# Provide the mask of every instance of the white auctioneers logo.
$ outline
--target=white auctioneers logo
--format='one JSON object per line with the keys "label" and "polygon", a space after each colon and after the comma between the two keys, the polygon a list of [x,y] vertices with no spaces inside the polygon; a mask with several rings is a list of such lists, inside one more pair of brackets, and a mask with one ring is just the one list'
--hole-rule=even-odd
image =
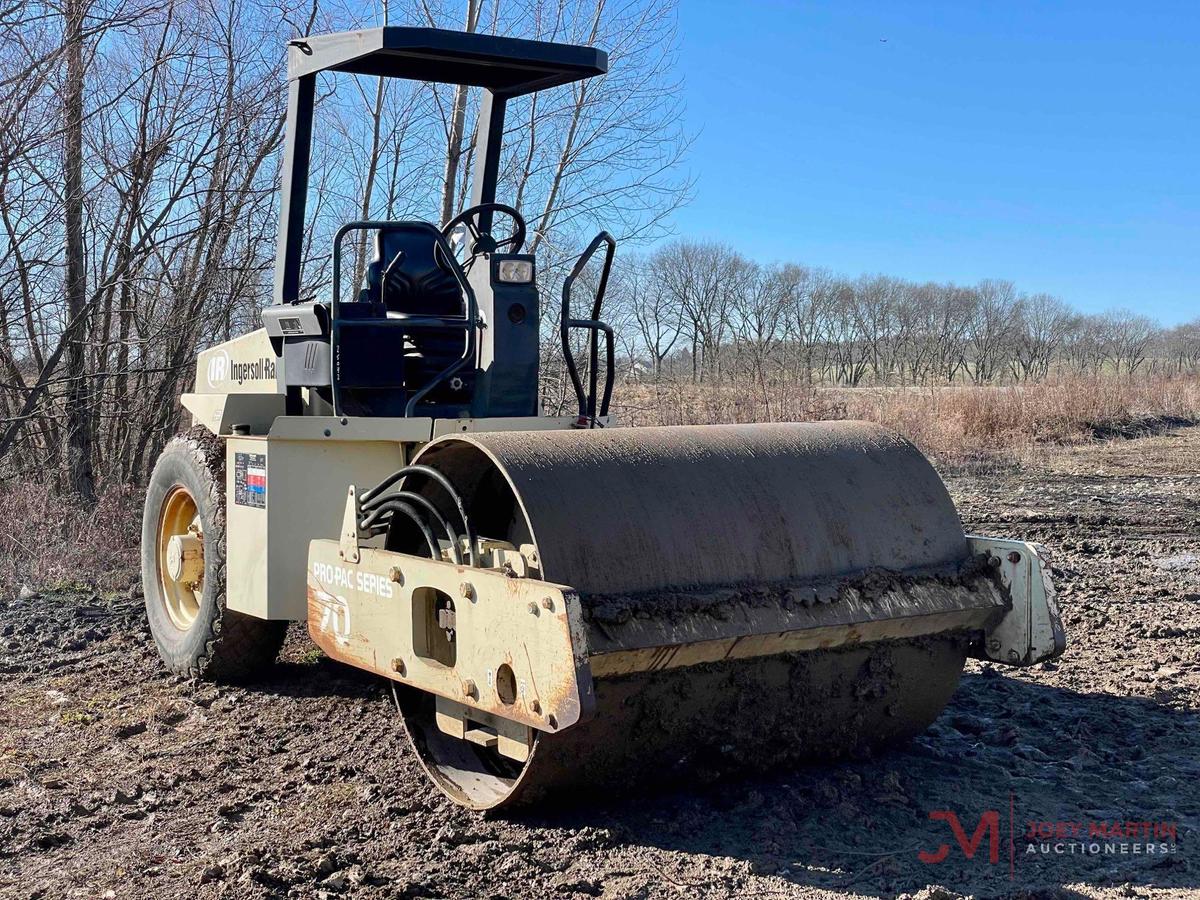
{"label": "white auctioneers logo", "polygon": [[227,379],[229,375],[230,365],[230,358],[226,352],[222,351],[215,354],[209,359],[207,367],[207,379],[210,387],[216,387]]}

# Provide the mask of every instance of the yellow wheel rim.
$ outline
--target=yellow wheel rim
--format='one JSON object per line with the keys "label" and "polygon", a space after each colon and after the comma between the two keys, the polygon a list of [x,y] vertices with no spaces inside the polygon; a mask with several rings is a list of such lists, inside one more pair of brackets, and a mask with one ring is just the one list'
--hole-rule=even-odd
{"label": "yellow wheel rim", "polygon": [[[183,631],[190,629],[198,616],[203,592],[203,528],[197,504],[188,490],[183,485],[174,485],[164,500],[159,520],[157,548],[157,567],[159,581],[167,613],[175,627]],[[187,556],[186,563],[181,562],[182,556]]]}

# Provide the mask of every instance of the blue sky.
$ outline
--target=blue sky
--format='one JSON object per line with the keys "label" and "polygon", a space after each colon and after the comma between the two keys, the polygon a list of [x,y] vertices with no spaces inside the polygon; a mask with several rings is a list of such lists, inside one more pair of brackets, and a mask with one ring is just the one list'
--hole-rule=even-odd
{"label": "blue sky", "polygon": [[793,260],[849,273],[882,272],[911,278],[971,282],[987,277],[1012,278],[1023,290],[1053,292],[1081,310],[1129,307],[1172,325],[1200,314],[1200,2],[827,2],[681,0],[680,36],[689,128],[699,134],[688,165],[697,179],[696,199],[675,218],[680,236],[723,240],[760,261]]}

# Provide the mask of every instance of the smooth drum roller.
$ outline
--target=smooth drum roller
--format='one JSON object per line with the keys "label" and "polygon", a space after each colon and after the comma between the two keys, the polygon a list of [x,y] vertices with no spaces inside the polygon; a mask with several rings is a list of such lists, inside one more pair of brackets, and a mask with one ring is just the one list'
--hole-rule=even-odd
{"label": "smooth drum roller", "polygon": [[[401,707],[408,733],[431,778],[456,801],[478,808],[537,799],[565,788],[593,789],[641,775],[660,783],[677,774],[696,779],[735,767],[773,767],[798,759],[844,754],[918,733],[936,717],[955,690],[969,645],[1008,602],[993,570],[973,556],[952,501],[935,471],[911,444],[872,424],[832,423],[494,433],[447,437],[427,445],[413,462],[439,471],[455,488],[482,544],[490,539],[523,549],[533,576],[577,591],[586,633],[580,643],[590,675],[585,714],[571,728],[534,728],[523,763],[440,725],[438,699],[423,691],[403,690]],[[387,550],[426,556],[416,530],[397,527],[389,534]],[[455,512],[434,480],[414,478],[410,483],[449,519]]]}

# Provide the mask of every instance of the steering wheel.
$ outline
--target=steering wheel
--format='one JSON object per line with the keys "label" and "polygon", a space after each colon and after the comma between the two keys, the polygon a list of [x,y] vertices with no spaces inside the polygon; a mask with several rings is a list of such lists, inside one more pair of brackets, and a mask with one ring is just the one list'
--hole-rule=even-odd
{"label": "steering wheel", "polygon": [[[468,268],[475,258],[484,253],[493,253],[504,248],[513,253],[519,253],[524,243],[526,235],[526,222],[516,208],[500,203],[485,203],[467,208],[453,217],[443,225],[441,232],[451,246],[457,250],[459,243],[451,235],[457,227],[463,226],[470,239],[469,246],[467,241],[463,240],[460,245],[467,247],[468,257],[463,266]],[[490,231],[481,230],[478,220],[479,215],[486,212],[503,213],[513,221],[513,229],[509,237],[497,240]]]}

